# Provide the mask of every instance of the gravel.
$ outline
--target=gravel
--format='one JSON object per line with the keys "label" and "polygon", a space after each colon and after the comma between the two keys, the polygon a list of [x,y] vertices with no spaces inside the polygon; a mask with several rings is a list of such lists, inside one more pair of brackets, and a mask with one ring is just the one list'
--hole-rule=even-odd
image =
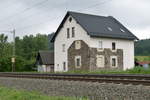
{"label": "gravel", "polygon": [[89,100],[150,100],[150,88],[149,86],[135,85],[125,85],[121,84],[105,83],[100,83],[94,82],[96,83],[86,82],[72,81],[54,80],[35,79],[16,78],[6,78],[0,77],[0,85],[3,86],[7,87],[12,88],[30,91],[37,91],[45,94],[51,96],[64,96],[83,97],[87,97],[91,99]]}

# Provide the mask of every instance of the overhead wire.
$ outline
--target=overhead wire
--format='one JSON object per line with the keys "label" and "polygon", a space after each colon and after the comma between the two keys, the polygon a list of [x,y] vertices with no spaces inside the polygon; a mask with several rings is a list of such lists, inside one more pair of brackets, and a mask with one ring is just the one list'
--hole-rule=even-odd
{"label": "overhead wire", "polygon": [[0,20],[0,22],[7,21],[12,18],[15,17],[16,17],[16,14],[18,16],[20,14],[25,13],[25,12],[30,10],[37,6],[38,6],[48,1],[49,0],[46,0],[39,2],[35,4],[30,7],[28,7],[21,11],[11,15],[5,18]]}
{"label": "overhead wire", "polygon": [[[84,11],[82,10],[87,10],[87,9],[95,7],[106,3],[109,1],[113,1],[111,0],[107,0],[102,2],[89,6],[90,7],[88,7],[77,10],[75,11],[82,11],[80,10]],[[39,24],[31,24],[33,25],[29,25],[24,27],[16,28],[19,29],[28,28],[28,27],[36,25],[37,27]],[[53,18],[48,20],[53,20],[53,21],[59,18],[57,17]],[[43,24],[48,22],[46,21],[44,22],[40,22],[40,24],[42,23]],[[60,15],[59,17],[61,17]]]}
{"label": "overhead wire", "polygon": [[[89,8],[93,8],[100,5],[107,3],[109,1],[113,1],[111,0],[108,0],[98,3],[92,5],[85,8],[79,9],[75,11],[79,11],[88,10]],[[22,27],[15,28],[19,30],[24,29],[31,27],[39,26],[40,25],[46,23],[48,23],[48,21],[46,20],[47,21],[43,21],[39,23],[29,25]],[[20,12],[23,13],[35,7],[35,4],[34,7],[30,7],[26,8],[24,11]],[[45,0],[41,2],[36,4],[36,6],[40,5],[40,4],[48,1],[49,0]],[[48,19],[49,20],[53,20],[53,21],[59,18],[57,17],[53,18]],[[59,17],[61,17],[60,15]]]}
{"label": "overhead wire", "polygon": [[99,6],[100,5],[107,4],[105,3],[109,2],[113,0],[105,0],[105,1],[91,5],[87,7],[76,10],[79,11],[88,10],[89,8],[93,8]]}

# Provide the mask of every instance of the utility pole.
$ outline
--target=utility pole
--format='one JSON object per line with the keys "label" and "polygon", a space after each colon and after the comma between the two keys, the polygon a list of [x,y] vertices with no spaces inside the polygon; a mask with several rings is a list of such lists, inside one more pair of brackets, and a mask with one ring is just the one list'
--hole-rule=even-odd
{"label": "utility pole", "polygon": [[12,63],[12,72],[15,72],[15,59],[16,61],[15,56],[15,29],[12,31],[13,35],[13,50]]}
{"label": "utility pole", "polygon": [[15,30],[15,29],[12,31],[0,31],[1,32],[9,32],[13,34],[13,50],[12,54],[13,52],[11,60],[12,64],[12,72],[15,72],[15,59],[16,61],[15,57],[16,59],[15,54],[15,32],[16,34]]}

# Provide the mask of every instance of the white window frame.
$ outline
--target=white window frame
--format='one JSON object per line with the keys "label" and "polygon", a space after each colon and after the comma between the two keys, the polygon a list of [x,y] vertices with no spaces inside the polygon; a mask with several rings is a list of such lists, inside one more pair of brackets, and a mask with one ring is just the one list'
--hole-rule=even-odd
{"label": "white window frame", "polygon": [[98,46],[97,51],[99,52],[103,51],[103,41],[98,41]]}
{"label": "white window frame", "polygon": [[82,41],[78,40],[76,41],[75,42],[75,49],[77,50],[81,48],[81,42]]}
{"label": "white window frame", "polygon": [[[81,56],[75,56],[75,67],[77,68],[81,68],[82,64],[81,61]],[[79,65],[81,66],[78,66],[77,63],[77,59],[80,59]]]}
{"label": "white window frame", "polygon": [[[112,69],[113,68],[117,68],[118,66],[118,57],[116,56],[111,56],[110,59],[111,57],[110,62]],[[115,65],[117,66],[113,66],[112,63],[113,65],[112,59],[116,59],[116,64]]]}
{"label": "white window frame", "polygon": [[65,52],[65,46],[67,45],[63,44],[62,45],[62,52]]}
{"label": "white window frame", "polygon": [[[97,68],[104,68],[105,66],[105,60],[103,55],[97,55],[97,57],[96,64]],[[98,58],[102,58],[102,64],[103,65],[99,66],[97,60],[98,62]]]}

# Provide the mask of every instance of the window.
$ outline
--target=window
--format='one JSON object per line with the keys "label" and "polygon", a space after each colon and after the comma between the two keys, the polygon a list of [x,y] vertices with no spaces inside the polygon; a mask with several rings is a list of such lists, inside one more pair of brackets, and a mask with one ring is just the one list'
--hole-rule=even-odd
{"label": "window", "polygon": [[75,27],[72,27],[72,37],[75,37]]}
{"label": "window", "polygon": [[112,58],[112,66],[116,66],[116,59],[114,58]]}
{"label": "window", "polygon": [[117,56],[112,56],[111,59],[111,66],[114,68],[118,66],[117,63]]}
{"label": "window", "polygon": [[70,38],[70,30],[71,29],[67,28],[67,38]]}
{"label": "window", "polygon": [[65,52],[65,44],[62,44],[62,52]]}
{"label": "window", "polygon": [[108,30],[111,31],[112,31],[112,28],[111,27],[107,27]]}
{"label": "window", "polygon": [[100,49],[104,48],[103,47],[102,41],[99,41],[98,44],[98,48]]}
{"label": "window", "polygon": [[76,56],[75,59],[75,64],[76,68],[80,68],[81,66],[81,56]]}
{"label": "window", "polygon": [[97,55],[97,57],[96,64],[98,68],[103,68],[104,66],[104,56],[102,55]]}
{"label": "window", "polygon": [[80,49],[81,47],[81,41],[75,41],[75,49]]}
{"label": "window", "polygon": [[63,62],[63,70],[66,71],[66,62]]}
{"label": "window", "polygon": [[120,30],[121,32],[125,32],[121,27]]}
{"label": "window", "polygon": [[112,42],[112,50],[116,50],[116,43],[114,42]]}
{"label": "window", "polygon": [[57,64],[57,67],[59,67],[59,64]]}
{"label": "window", "polygon": [[70,23],[72,21],[72,17],[70,17],[69,19]]}

